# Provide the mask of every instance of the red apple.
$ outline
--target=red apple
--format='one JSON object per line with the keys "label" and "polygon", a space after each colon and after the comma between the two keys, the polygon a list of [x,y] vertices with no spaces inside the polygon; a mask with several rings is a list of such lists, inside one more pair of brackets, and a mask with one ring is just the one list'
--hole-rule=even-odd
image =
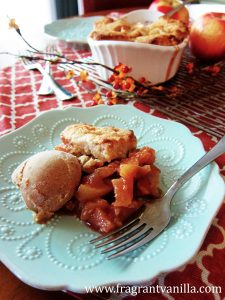
{"label": "red apple", "polygon": [[216,62],[225,59],[225,13],[211,12],[204,15],[195,20],[192,24],[190,29],[189,44],[192,53],[198,58],[203,61],[212,62]]}
{"label": "red apple", "polygon": [[[172,10],[175,7],[181,4],[181,2],[177,0],[154,0],[149,7],[150,10],[153,10],[165,14]],[[180,20],[186,23],[190,22],[189,21],[189,13],[186,7],[184,5],[180,10],[172,15],[172,18]]]}

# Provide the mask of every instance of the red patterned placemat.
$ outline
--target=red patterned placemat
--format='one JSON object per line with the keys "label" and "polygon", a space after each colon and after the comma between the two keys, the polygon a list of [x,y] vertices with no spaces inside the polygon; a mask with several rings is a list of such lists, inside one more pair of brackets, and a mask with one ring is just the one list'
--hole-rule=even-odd
{"label": "red patterned placemat", "polygon": [[[56,99],[54,95],[50,96],[39,96],[36,94],[41,82],[41,75],[36,71],[27,71],[23,66],[21,62],[17,62],[14,66],[0,70],[0,134],[4,135],[20,127],[28,122],[44,111],[68,106],[85,107],[91,104],[93,94],[78,85],[76,81],[66,79],[64,72],[58,69],[55,64],[52,68],[54,78],[65,87],[77,94],[77,98],[62,103]],[[207,287],[209,292],[207,292],[190,295],[190,293],[165,293],[162,296],[162,290],[158,293],[146,294],[143,292],[134,297],[128,297],[127,299],[181,299],[219,299],[225,298],[225,274],[223,268],[225,261],[225,204],[223,204],[218,213],[209,231],[201,248],[192,261],[180,269],[167,274],[163,274],[156,278],[153,286],[159,285],[163,287],[181,286],[185,284],[198,288],[203,287]],[[223,78],[225,73],[221,73],[216,79],[212,78],[213,82],[208,83],[203,86],[205,97],[212,99],[215,95],[215,99],[223,97],[225,91]],[[218,139],[211,137],[201,130],[193,126],[189,126],[194,135],[200,138],[204,145],[206,150],[210,149]],[[154,108],[153,102],[146,103],[136,102],[129,103],[142,111],[165,118],[167,116]],[[185,98],[176,100],[179,104],[182,100],[192,104],[192,112],[197,105],[201,95],[199,88],[194,90],[190,89],[186,94]],[[184,77],[181,73],[168,84],[175,84],[179,81],[182,84],[188,85],[184,78],[190,78],[190,84],[195,85],[197,80],[201,80],[205,83],[205,73],[201,77]],[[81,59],[91,54],[85,50],[77,51],[64,48],[63,50],[67,57]],[[221,170],[221,174],[225,175],[225,156],[221,156],[217,161]],[[212,286],[221,286],[221,294],[212,293]],[[184,75],[185,70],[183,65],[181,69]],[[196,93],[194,97],[192,93]]]}

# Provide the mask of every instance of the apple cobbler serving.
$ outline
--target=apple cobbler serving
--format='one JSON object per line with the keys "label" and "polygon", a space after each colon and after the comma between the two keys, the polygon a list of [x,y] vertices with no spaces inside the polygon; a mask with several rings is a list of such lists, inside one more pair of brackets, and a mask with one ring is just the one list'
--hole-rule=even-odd
{"label": "apple cobbler serving", "polygon": [[119,159],[123,158],[127,156],[128,152],[136,148],[137,142],[136,138],[133,131],[129,130],[121,129],[113,127],[96,127],[92,125],[84,124],[73,124],[65,128],[61,135],[62,144],[56,147],[56,149],[70,153],[77,156],[82,166],[84,171],[88,173],[92,172],[96,167],[100,167],[104,165],[104,163],[111,162],[112,160]]}
{"label": "apple cobbler serving", "polygon": [[[83,221],[93,229],[101,233],[107,233],[123,225],[130,216],[148,201],[160,197],[159,179],[160,171],[155,165],[155,151],[149,147],[137,148],[137,140],[132,130],[122,129],[114,127],[98,127],[86,124],[71,124],[61,132],[61,144],[52,150],[39,153],[22,163],[13,173],[12,179],[21,191],[27,207],[36,213],[36,222],[45,223],[56,212],[75,214]],[[41,167],[38,169],[39,158]]]}
{"label": "apple cobbler serving", "polygon": [[95,23],[94,29],[89,36],[95,40],[107,40],[128,41],[142,43],[152,44],[166,46],[171,46],[180,44],[188,35],[188,27],[184,22],[170,18],[166,17],[160,17],[157,21],[150,23],[145,24],[140,22],[136,23],[130,23],[122,18],[114,20],[113,18],[108,17],[104,17]]}

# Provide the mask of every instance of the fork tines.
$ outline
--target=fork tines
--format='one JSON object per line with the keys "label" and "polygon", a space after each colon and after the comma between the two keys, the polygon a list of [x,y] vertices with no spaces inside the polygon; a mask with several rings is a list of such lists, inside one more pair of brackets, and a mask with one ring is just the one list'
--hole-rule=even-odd
{"label": "fork tines", "polygon": [[115,258],[133,250],[141,246],[142,241],[149,237],[150,233],[152,232],[152,228],[149,228],[145,223],[141,222],[139,216],[128,223],[124,226],[106,235],[101,236],[94,239],[89,242],[95,245],[96,248],[100,248],[109,245],[109,248],[103,249],[101,253],[107,253],[112,251],[116,251],[111,255],[107,258],[110,259]]}

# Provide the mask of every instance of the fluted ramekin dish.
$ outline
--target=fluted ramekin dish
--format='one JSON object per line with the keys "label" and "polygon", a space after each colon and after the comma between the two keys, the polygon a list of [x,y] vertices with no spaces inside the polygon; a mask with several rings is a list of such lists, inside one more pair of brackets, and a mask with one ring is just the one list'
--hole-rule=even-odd
{"label": "fluted ramekin dish", "polygon": [[[180,65],[184,49],[187,45],[187,38],[181,43],[174,46],[165,46],[150,44],[125,41],[99,40],[95,40],[88,36],[88,41],[94,60],[110,67],[114,67],[120,62],[132,68],[130,75],[137,79],[144,77],[153,84],[161,83],[167,81],[175,75]],[[107,79],[111,73],[107,70],[101,67],[98,67],[98,71],[102,78]],[[154,22],[158,17],[153,14],[149,16]],[[141,18],[142,12],[137,11],[138,13],[138,17]],[[146,17],[146,10],[143,16]]]}

